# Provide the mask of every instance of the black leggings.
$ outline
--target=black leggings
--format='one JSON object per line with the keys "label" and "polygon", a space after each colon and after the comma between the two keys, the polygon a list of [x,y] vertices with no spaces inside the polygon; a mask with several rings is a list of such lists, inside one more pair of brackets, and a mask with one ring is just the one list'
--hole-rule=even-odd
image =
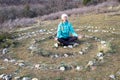
{"label": "black leggings", "polygon": [[58,41],[61,43],[65,46],[71,45],[73,43],[79,38],[75,37],[69,37],[67,38],[58,38]]}

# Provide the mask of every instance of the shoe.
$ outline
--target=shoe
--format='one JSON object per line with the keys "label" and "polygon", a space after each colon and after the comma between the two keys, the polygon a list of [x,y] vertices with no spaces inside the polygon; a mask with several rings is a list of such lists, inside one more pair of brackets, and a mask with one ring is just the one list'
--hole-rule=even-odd
{"label": "shoe", "polygon": [[65,48],[67,48],[67,46],[62,47]]}
{"label": "shoe", "polygon": [[72,45],[68,45],[68,48],[73,48],[73,46]]}

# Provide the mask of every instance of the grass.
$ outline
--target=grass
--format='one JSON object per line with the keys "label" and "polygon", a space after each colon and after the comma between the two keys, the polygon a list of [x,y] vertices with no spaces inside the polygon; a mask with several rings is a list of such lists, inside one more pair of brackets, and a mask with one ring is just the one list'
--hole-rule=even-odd
{"label": "grass", "polygon": [[[29,75],[33,75],[41,80],[90,80],[109,80],[109,75],[111,74],[115,74],[120,68],[120,64],[119,60],[120,60],[119,56],[120,48],[119,43],[120,45],[120,35],[119,37],[120,31],[120,27],[119,19],[120,21],[120,16],[114,15],[116,16],[107,16],[106,18],[105,14],[88,14],[84,15],[79,15],[71,16],[69,19],[72,23],[75,29],[79,29],[81,30],[76,32],[79,34],[83,34],[91,36],[94,36],[106,41],[111,43],[114,47],[113,47],[115,51],[114,54],[105,57],[105,62],[99,66],[98,66],[96,70],[92,71],[82,71],[68,70],[63,72],[59,71],[55,71],[47,70],[46,71],[42,70],[38,70],[25,68],[21,68],[19,74],[20,76]],[[24,39],[20,41],[19,41],[21,45],[18,45],[16,48],[12,47],[11,48],[11,52],[13,52],[9,55],[12,57],[16,57],[17,59],[21,59],[25,61],[30,62],[35,64],[39,63],[43,63],[48,64],[52,66],[60,65],[63,62],[68,64],[77,65],[81,65],[85,66],[88,62],[89,61],[93,59],[94,57],[98,52],[97,44],[99,43],[95,41],[95,40],[87,38],[84,38],[80,41],[84,41],[77,47],[72,49],[65,49],[61,47],[57,49],[56,49],[52,47],[54,44],[54,39],[48,39],[42,42],[38,43],[39,48],[40,48],[46,51],[56,54],[60,54],[71,53],[78,54],[79,51],[83,48],[87,46],[86,43],[88,43],[92,46],[91,47],[88,52],[84,55],[74,57],[62,58],[56,59],[52,59],[48,57],[44,57],[36,54],[33,56],[32,57],[30,53],[27,49],[30,45],[33,38],[29,38],[30,39]],[[30,32],[42,29],[46,29],[49,30],[54,29],[55,32],[60,20],[52,20],[50,21],[43,21],[43,25],[42,25],[22,31],[19,31],[19,33],[26,32]],[[17,70],[17,66],[12,66],[14,65],[6,64],[10,67],[7,67],[7,69],[3,70],[0,71],[0,73],[9,73],[14,71]],[[35,38],[41,40],[41,38],[51,36],[51,34],[45,34],[43,35],[39,34],[38,36],[34,37]],[[97,30],[105,30],[110,32],[90,32],[87,30]],[[2,66],[6,66],[6,65],[0,58],[0,61]],[[91,27],[87,28],[89,27],[87,26],[93,26]],[[112,32],[116,32],[117,33],[112,33]],[[113,39],[113,40],[110,39],[114,38]]]}

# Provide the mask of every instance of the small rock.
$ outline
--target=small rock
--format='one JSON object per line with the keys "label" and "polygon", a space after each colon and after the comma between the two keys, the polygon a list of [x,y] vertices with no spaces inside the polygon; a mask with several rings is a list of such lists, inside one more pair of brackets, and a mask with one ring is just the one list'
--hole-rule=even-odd
{"label": "small rock", "polygon": [[18,77],[14,77],[15,80],[20,80],[20,76],[16,76]]}
{"label": "small rock", "polygon": [[32,78],[32,80],[39,80],[36,78]]}
{"label": "small rock", "polygon": [[5,48],[2,50],[2,54],[7,54],[8,50],[9,49]]}
{"label": "small rock", "polygon": [[73,46],[72,45],[68,45],[68,48],[73,48]]}
{"label": "small rock", "polygon": [[62,47],[65,48],[67,48],[67,46]]}
{"label": "small rock", "polygon": [[62,71],[65,71],[65,67],[61,66],[63,67],[60,67],[61,72]]}
{"label": "small rock", "polygon": [[79,51],[79,54],[83,55],[85,53],[83,51]]}
{"label": "small rock", "polygon": [[0,67],[0,70],[5,69],[7,68],[4,67]]}
{"label": "small rock", "polygon": [[5,80],[12,80],[12,75],[5,75],[5,77],[4,75],[2,79]]}
{"label": "small rock", "polygon": [[87,65],[89,66],[93,66],[94,64],[94,62],[93,61],[89,61]]}
{"label": "small rock", "polygon": [[1,80],[5,75],[6,74],[1,74],[0,77]]}
{"label": "small rock", "polygon": [[99,60],[103,60],[105,58],[103,57],[99,57]]}
{"label": "small rock", "polygon": [[94,30],[94,32],[99,32],[99,30]]}
{"label": "small rock", "polygon": [[106,44],[106,41],[101,41],[101,44]]}
{"label": "small rock", "polygon": [[41,68],[40,67],[40,64],[36,64],[34,67],[37,69]]}
{"label": "small rock", "polygon": [[23,77],[22,80],[32,80],[28,77]]}
{"label": "small rock", "polygon": [[68,57],[68,54],[64,54],[64,57]]}
{"label": "small rock", "polygon": [[97,57],[102,57],[103,55],[102,51],[101,53],[100,51],[97,55]]}
{"label": "small rock", "polygon": [[84,68],[81,66],[77,66],[76,69],[78,71],[80,71]]}
{"label": "small rock", "polygon": [[55,58],[56,58],[60,57],[56,54],[55,56],[54,54]]}
{"label": "small rock", "polygon": [[55,55],[51,55],[51,58],[58,58],[59,57],[56,53]]}
{"label": "small rock", "polygon": [[36,48],[33,44],[27,49],[32,50]]}
{"label": "small rock", "polygon": [[17,61],[14,59],[13,59],[8,62],[14,63]]}
{"label": "small rock", "polygon": [[26,65],[24,63],[20,63],[18,64],[20,67],[24,67]]}
{"label": "small rock", "polygon": [[6,58],[5,57],[4,62],[7,62],[10,61]]}
{"label": "small rock", "polygon": [[115,80],[115,78],[116,80],[115,75],[112,74],[108,76],[110,77],[110,78]]}
{"label": "small rock", "polygon": [[55,42],[54,47],[58,48],[58,43],[56,43]]}

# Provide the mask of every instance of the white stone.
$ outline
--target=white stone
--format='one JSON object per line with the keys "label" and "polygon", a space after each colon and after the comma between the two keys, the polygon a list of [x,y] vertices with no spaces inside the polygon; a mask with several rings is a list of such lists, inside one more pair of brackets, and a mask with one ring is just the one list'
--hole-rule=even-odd
{"label": "white stone", "polygon": [[106,44],[106,41],[101,41],[101,44]]}
{"label": "white stone", "polygon": [[0,77],[1,80],[5,75],[6,74],[1,74]]}
{"label": "white stone", "polygon": [[103,60],[105,58],[102,56],[98,58],[100,59],[98,60]]}
{"label": "white stone", "polygon": [[41,68],[40,67],[40,64],[36,64],[34,67],[37,69]]}
{"label": "white stone", "polygon": [[56,58],[60,57],[56,54],[55,56],[54,54],[55,58]]}
{"label": "white stone", "polygon": [[23,77],[23,79],[21,80],[32,80],[28,77]]}
{"label": "white stone", "polygon": [[4,67],[0,67],[0,71],[2,69],[7,69]]}
{"label": "white stone", "polygon": [[29,48],[31,51],[33,49],[33,45],[32,44]]}
{"label": "white stone", "polygon": [[8,51],[7,47],[6,49],[5,47],[2,51],[2,54],[6,54]]}
{"label": "white stone", "polygon": [[32,80],[39,80],[36,78],[32,78]]}
{"label": "white stone", "polygon": [[77,66],[76,69],[77,71],[81,71],[83,68],[81,66]]}
{"label": "white stone", "polygon": [[56,43],[53,45],[57,48],[58,47],[58,43]]}
{"label": "white stone", "polygon": [[114,77],[116,76],[112,74],[108,76],[112,79],[117,79]]}
{"label": "white stone", "polygon": [[93,61],[89,61],[87,65],[89,66],[93,66],[94,64],[94,62]]}
{"label": "white stone", "polygon": [[13,78],[16,80],[19,80],[20,78],[20,76],[18,76]]}
{"label": "white stone", "polygon": [[103,53],[101,52],[100,51],[97,55],[97,57],[99,57],[103,56]]}
{"label": "white stone", "polygon": [[94,32],[99,32],[99,30],[94,30]]}
{"label": "white stone", "polygon": [[65,48],[67,48],[67,46],[62,47]]}
{"label": "white stone", "polygon": [[13,63],[17,61],[14,59],[10,60],[9,62]]}
{"label": "white stone", "polygon": [[65,71],[65,67],[60,67],[61,72],[62,71]]}
{"label": "white stone", "polygon": [[5,77],[4,75],[2,79],[5,80],[11,80],[12,79],[12,75],[5,75]]}
{"label": "white stone", "polygon": [[68,54],[64,54],[64,57],[68,57]]}
{"label": "white stone", "polygon": [[68,45],[68,48],[73,48],[73,46],[72,45]]}
{"label": "white stone", "polygon": [[84,53],[85,52],[79,51],[79,54],[83,55]]}
{"label": "white stone", "polygon": [[17,64],[21,67],[26,66],[24,65],[26,64],[22,63]]}
{"label": "white stone", "polygon": [[6,58],[3,60],[6,62],[10,61]]}

